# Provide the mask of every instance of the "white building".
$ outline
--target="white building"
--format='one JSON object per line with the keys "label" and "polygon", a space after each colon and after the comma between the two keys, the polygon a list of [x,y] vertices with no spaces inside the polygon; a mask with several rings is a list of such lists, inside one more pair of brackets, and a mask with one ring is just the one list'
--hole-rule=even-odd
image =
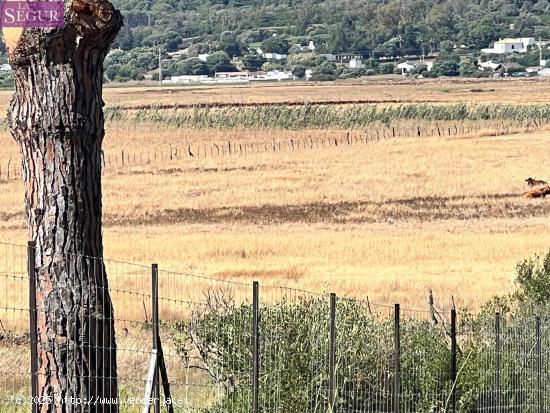
{"label": "white building", "polygon": [[246,71],[242,71],[240,72],[216,72],[214,76],[215,79],[225,81],[249,81],[251,76],[250,72]]}
{"label": "white building", "polygon": [[401,70],[403,75],[410,72],[414,69],[415,66],[407,61],[397,65],[397,68]]}
{"label": "white building", "polygon": [[263,54],[263,57],[268,60],[283,60],[287,59],[287,54],[283,54],[267,52]]}
{"label": "white building", "polygon": [[286,72],[287,71],[272,70],[274,71],[262,72],[256,72],[250,74],[250,81],[275,81],[292,80],[295,78],[290,71]]}
{"label": "white building", "polygon": [[165,53],[169,56],[174,59],[175,59],[186,56],[186,51],[184,50],[176,50],[178,51],[169,52]]}
{"label": "white building", "polygon": [[328,53],[323,55],[329,60],[327,61],[338,63],[348,63],[352,61],[350,60],[357,59],[362,60],[362,59],[366,57],[366,56],[362,54],[350,53]]}
{"label": "white building", "polygon": [[206,53],[202,53],[197,56],[199,60],[204,61],[202,62],[206,62],[209,56],[210,55]]}
{"label": "white building", "polygon": [[287,54],[283,54],[270,52],[264,52],[261,48],[257,48],[256,52],[258,55],[263,57],[268,60],[283,60],[288,58]]}
{"label": "white building", "polygon": [[314,50],[315,52],[316,48],[313,41],[309,41],[308,48],[308,50],[313,52]]}
{"label": "white building", "polygon": [[163,84],[166,83],[196,83],[201,82],[208,81],[209,77],[206,75],[182,75],[180,76],[171,76],[169,80],[163,80]]}
{"label": "white building", "polygon": [[493,70],[491,71],[499,70],[501,67],[502,69],[502,64],[500,63],[489,61],[485,62],[480,62],[478,65],[479,68],[483,70]]}
{"label": "white building", "polygon": [[353,59],[351,59],[349,63],[349,67],[353,69],[354,68],[361,68],[363,67],[363,63],[361,59],[355,58]]}
{"label": "white building", "polygon": [[528,47],[535,44],[535,38],[506,38],[495,42],[493,48],[486,49],[482,49],[482,53],[489,54],[497,54],[520,53],[524,53],[528,51]]}

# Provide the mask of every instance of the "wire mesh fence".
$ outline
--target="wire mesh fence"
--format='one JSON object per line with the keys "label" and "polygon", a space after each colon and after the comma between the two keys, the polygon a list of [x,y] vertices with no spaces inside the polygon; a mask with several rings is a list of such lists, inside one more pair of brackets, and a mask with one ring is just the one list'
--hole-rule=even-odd
{"label": "wire mesh fence", "polygon": [[0,244],[0,411],[8,412],[12,407],[16,406],[19,400],[25,400],[30,394],[30,371],[29,338],[28,334],[29,328],[29,296],[27,272],[27,248],[11,244]]}
{"label": "wire mesh fence", "polygon": [[142,412],[154,407],[167,411],[234,412],[307,412],[379,413],[386,412],[544,412],[550,402],[548,317],[522,316],[464,316],[457,319],[455,310],[436,313],[433,308],[418,310],[278,286],[268,286],[167,271],[160,268],[69,254],[35,259],[32,248],[0,243],[0,412],[26,412],[42,404],[71,405],[74,411]]}

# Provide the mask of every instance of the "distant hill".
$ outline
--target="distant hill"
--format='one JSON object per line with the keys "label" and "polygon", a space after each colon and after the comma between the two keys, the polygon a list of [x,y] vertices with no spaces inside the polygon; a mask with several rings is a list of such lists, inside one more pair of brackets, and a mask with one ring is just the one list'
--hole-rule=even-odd
{"label": "distant hill", "polygon": [[306,44],[312,39],[319,50],[329,52],[368,52],[375,50],[379,55],[396,53],[405,54],[427,52],[438,47],[441,42],[447,40],[473,48],[481,48],[502,37],[514,36],[550,38],[550,0],[258,0],[114,0],[125,17],[125,27],[118,38],[117,46],[125,50],[141,47],[153,47],[162,46],[169,51],[191,46],[191,51],[198,53],[221,47],[230,54],[238,54],[251,45],[258,44],[275,33],[288,36],[289,46],[297,43]]}

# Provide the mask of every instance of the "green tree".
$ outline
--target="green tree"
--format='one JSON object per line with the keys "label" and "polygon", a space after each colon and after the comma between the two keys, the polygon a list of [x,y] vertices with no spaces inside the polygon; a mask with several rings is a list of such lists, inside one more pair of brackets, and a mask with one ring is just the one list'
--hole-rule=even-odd
{"label": "green tree", "polygon": [[432,68],[432,74],[435,76],[458,76],[460,73],[460,65],[457,61],[453,60],[436,60]]}
{"label": "green tree", "polygon": [[219,48],[229,55],[232,58],[236,56],[240,56],[242,53],[243,46],[237,38],[237,36],[233,33],[224,33],[220,42],[219,43]]}
{"label": "green tree", "polygon": [[477,65],[475,60],[470,60],[468,61],[462,62],[460,63],[459,72],[461,76],[472,76],[477,75],[479,71],[478,70]]}
{"label": "green tree", "polygon": [[207,75],[210,73],[210,69],[208,65],[203,61],[197,58],[190,58],[182,61],[178,63],[177,68],[180,75]]}
{"label": "green tree", "polygon": [[248,70],[255,71],[260,70],[265,61],[262,57],[255,54],[248,54],[243,58],[243,62],[244,68]]}
{"label": "green tree", "polygon": [[261,48],[264,53],[274,53],[287,54],[289,50],[290,46],[288,41],[286,37],[282,36],[273,36],[261,42]]}
{"label": "green tree", "polygon": [[292,75],[299,79],[304,79],[306,75],[306,67],[302,65],[296,65],[292,70]]}
{"label": "green tree", "polygon": [[329,35],[329,38],[326,46],[328,51],[335,52],[343,52],[350,51],[353,47],[353,36],[354,26],[353,22],[349,17],[345,17],[340,23],[334,26]]}
{"label": "green tree", "polygon": [[221,52],[216,52],[208,56],[206,63],[212,72],[217,72],[234,71],[236,70],[235,66],[231,64],[230,58],[228,54],[220,51]]}

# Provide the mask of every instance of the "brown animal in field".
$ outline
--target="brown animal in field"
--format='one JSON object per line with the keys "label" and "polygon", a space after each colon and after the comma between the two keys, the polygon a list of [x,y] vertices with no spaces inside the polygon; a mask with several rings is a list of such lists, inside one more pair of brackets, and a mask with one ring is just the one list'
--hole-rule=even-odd
{"label": "brown animal in field", "polygon": [[525,180],[529,186],[548,185],[548,182],[547,182],[543,180],[539,180],[529,177],[530,178],[526,178]]}
{"label": "brown animal in field", "polygon": [[524,193],[521,195],[525,198],[541,198],[539,197],[545,198],[545,196],[550,194],[550,185],[547,185],[542,187],[531,190]]}

